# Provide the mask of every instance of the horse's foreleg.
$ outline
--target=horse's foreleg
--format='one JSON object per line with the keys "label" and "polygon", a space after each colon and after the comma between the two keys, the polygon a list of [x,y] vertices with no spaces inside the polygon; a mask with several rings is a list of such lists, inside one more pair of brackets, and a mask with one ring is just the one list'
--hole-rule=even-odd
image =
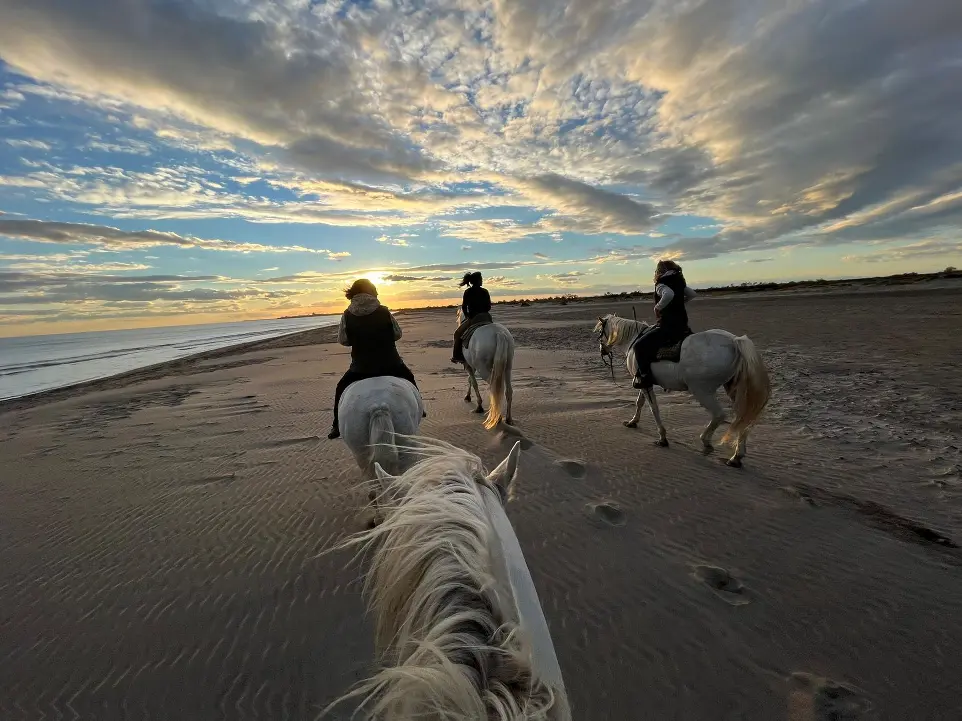
{"label": "horse's foreleg", "polygon": [[662,422],[656,396],[653,388],[648,388],[643,391],[647,397],[655,423],[659,433],[659,439],[655,444],[661,447],[668,447],[669,445],[667,438],[666,430]]}
{"label": "horse's foreleg", "polygon": [[699,437],[703,445],[703,452],[710,453],[714,450],[712,442],[714,433],[718,426],[725,420],[724,411],[716,396],[716,389],[709,390],[690,388],[690,390],[695,399],[710,413],[711,419]]}
{"label": "horse's foreleg", "polygon": [[629,421],[625,421],[623,425],[630,428],[636,428],[640,418],[645,402],[645,395],[644,391],[639,391],[636,403],[636,407],[634,415]]}

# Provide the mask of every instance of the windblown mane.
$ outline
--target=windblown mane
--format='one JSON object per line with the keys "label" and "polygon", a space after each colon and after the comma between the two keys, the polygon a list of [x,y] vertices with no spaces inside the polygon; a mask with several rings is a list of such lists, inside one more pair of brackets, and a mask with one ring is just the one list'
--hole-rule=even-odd
{"label": "windblown mane", "polygon": [[370,566],[364,587],[375,622],[376,644],[383,669],[338,701],[362,697],[361,708],[367,718],[441,721],[551,719],[566,717],[552,689],[534,676],[529,647],[520,631],[510,589],[498,589],[491,552],[492,534],[481,486],[490,486],[479,457],[438,440],[407,436],[403,450],[421,459],[401,476],[393,478],[378,504],[384,512],[384,522],[343,542],[342,546],[368,551]]}
{"label": "windblown mane", "polygon": [[627,344],[636,338],[641,331],[648,327],[647,323],[624,318],[614,315],[608,315],[605,319],[607,323],[608,335],[606,344],[613,347]]}

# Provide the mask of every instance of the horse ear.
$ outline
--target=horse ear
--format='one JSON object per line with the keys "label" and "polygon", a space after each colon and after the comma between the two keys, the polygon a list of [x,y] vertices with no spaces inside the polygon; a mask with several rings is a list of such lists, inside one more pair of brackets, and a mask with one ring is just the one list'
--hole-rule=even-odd
{"label": "horse ear", "polygon": [[507,492],[516,476],[521,447],[521,442],[517,441],[514,445],[506,458],[486,477],[491,484],[502,487]]}

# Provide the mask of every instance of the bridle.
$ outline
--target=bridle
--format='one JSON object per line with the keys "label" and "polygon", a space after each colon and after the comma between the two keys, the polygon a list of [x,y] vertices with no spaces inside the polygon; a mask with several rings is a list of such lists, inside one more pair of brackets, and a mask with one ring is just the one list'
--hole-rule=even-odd
{"label": "bridle", "polygon": [[598,339],[599,343],[599,348],[603,364],[610,368],[613,381],[614,379],[614,356],[610,346],[607,344],[608,330],[607,332],[608,318],[598,316],[601,326]]}

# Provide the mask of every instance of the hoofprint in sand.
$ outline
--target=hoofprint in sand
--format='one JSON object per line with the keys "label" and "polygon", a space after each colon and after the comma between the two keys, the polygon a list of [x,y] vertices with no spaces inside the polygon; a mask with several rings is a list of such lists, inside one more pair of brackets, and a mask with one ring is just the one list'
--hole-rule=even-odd
{"label": "hoofprint in sand", "polygon": [[[718,389],[723,385],[732,402],[735,415],[722,441],[734,440],[734,454],[725,462],[731,467],[741,467],[745,455],[749,430],[757,421],[769,401],[771,390],[769,375],[763,360],[747,336],[737,337],[725,330],[709,330],[689,335],[682,343],[678,362],[658,361],[651,364],[652,375],[657,383],[667,390],[688,391],[709,413],[710,421],[699,437],[706,453],[713,452],[712,440],[715,430],[725,419],[724,411],[716,396]],[[646,323],[609,314],[598,318],[593,332],[600,334],[601,349],[622,348],[626,353],[626,366],[633,377],[637,369],[635,354],[630,350],[634,343],[650,326]],[[659,433],[658,446],[668,447],[667,433],[653,388],[639,390],[634,416],[623,424],[631,429],[637,427],[646,397]]]}
{"label": "hoofprint in sand", "polygon": [[[687,393],[658,394],[662,416],[674,435],[671,449],[656,448],[619,424],[636,401],[622,364],[613,383],[590,332],[600,313],[632,317],[630,301],[495,308],[517,343],[512,384],[525,412],[517,500],[505,508],[532,574],[561,666],[570,703],[579,721],[615,719],[725,721],[957,721],[962,633],[962,519],[962,373],[962,292],[913,290],[896,292],[703,296],[690,308],[695,329],[718,327],[749,335],[764,353],[777,398],[753,432],[752,461],[737,475],[700,453],[704,411]],[[351,359],[331,328],[238,354],[198,360],[0,408],[0,718],[195,719],[248,717],[308,721],[372,670],[373,633],[359,583],[363,570],[343,551],[320,555],[367,519],[367,495],[347,444],[322,439],[330,424],[334,386]],[[494,469],[515,441],[487,431],[463,410],[463,370],[450,364],[451,309],[398,314],[405,333],[399,347],[431,411],[419,431],[469,450]]]}
{"label": "hoofprint in sand", "polygon": [[376,656],[383,668],[341,700],[357,699],[367,718],[385,721],[491,719],[506,721],[569,721],[571,716],[559,665],[538,596],[513,529],[502,507],[512,495],[521,444],[517,441],[505,459],[490,474],[485,474],[480,457],[433,438],[398,438],[401,449],[422,459],[395,478],[374,463],[381,490],[378,501],[385,519],[373,529],[343,541],[340,547],[364,551],[370,567],[365,577],[365,588],[374,620]]}
{"label": "hoofprint in sand", "polygon": [[[484,423],[485,428],[492,429],[502,420],[510,426],[513,422],[512,410],[513,390],[511,379],[514,355],[514,340],[509,330],[497,322],[475,329],[468,345],[464,348],[465,368],[469,377],[468,391],[465,397],[465,402],[471,402],[471,392],[473,388],[477,400],[476,413],[484,413],[481,395],[476,376],[480,375],[489,384],[489,408]],[[455,321],[459,326],[463,320],[462,310],[458,308]]]}

